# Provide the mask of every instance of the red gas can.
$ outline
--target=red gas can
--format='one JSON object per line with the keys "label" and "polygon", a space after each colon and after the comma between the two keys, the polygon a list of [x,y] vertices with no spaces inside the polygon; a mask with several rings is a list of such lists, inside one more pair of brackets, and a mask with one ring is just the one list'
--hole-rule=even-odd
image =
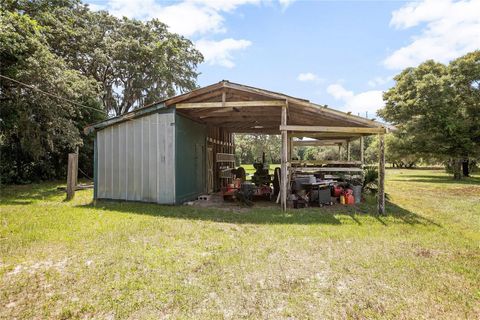
{"label": "red gas can", "polygon": [[343,188],[340,186],[335,185],[334,187],[333,185],[332,192],[332,196],[335,197],[339,197],[341,196],[343,192]]}
{"label": "red gas can", "polygon": [[346,193],[345,196],[345,204],[346,204],[350,205],[355,204],[355,199],[353,195],[354,194]]}

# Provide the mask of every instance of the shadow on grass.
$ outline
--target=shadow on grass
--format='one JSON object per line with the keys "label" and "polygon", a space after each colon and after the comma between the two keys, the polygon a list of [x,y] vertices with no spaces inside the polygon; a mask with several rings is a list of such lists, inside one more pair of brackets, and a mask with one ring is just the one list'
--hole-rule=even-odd
{"label": "shadow on grass", "polygon": [[428,225],[441,226],[433,221],[429,220],[389,202],[386,207],[388,214],[384,216],[377,216],[376,211],[376,205],[369,201],[358,206],[346,206],[336,205],[329,207],[313,207],[306,209],[290,209],[283,213],[279,207],[273,204],[269,207],[258,207],[246,208],[242,207],[206,208],[190,206],[169,206],[145,203],[104,200],[98,200],[96,206],[92,203],[80,206],[84,208],[97,208],[124,213],[181,219],[243,224],[285,224],[308,225],[316,224],[337,225],[342,225],[341,216],[349,217],[358,225],[362,225],[361,216],[371,216],[385,226],[392,222],[392,217],[396,219],[393,223],[403,223],[411,225]]}
{"label": "shadow on grass", "polygon": [[382,224],[386,225],[386,223],[381,219],[390,216],[400,220],[406,224],[413,225],[421,224],[426,226],[431,225],[438,227],[442,227],[440,224],[431,219],[423,217],[397,205],[390,201],[386,201],[386,211],[389,215],[383,216],[376,215],[377,220],[379,220]]}
{"label": "shadow on grass", "polygon": [[[97,201],[96,207],[92,204],[79,206],[86,208],[100,208],[106,210],[132,214],[137,214],[182,219],[232,223],[265,224],[319,224],[338,225],[342,224],[341,217],[349,217],[356,225],[362,225],[362,216],[368,216],[372,217],[385,226],[394,219],[403,223],[411,225],[432,225],[442,227],[433,221],[416,214],[387,201],[386,206],[387,216],[380,216],[376,214],[376,202],[374,198],[368,197],[366,202],[356,206],[347,206],[335,205],[331,207],[300,209],[290,209],[286,212],[282,212],[279,207],[272,203],[262,204],[249,208],[233,205],[216,208],[206,208],[190,206],[168,206],[149,203],[106,200]],[[65,192],[57,189],[61,182],[50,182],[38,184],[10,186],[0,191],[0,205],[28,205],[39,200],[50,200],[63,196]],[[415,176],[416,177],[426,177],[430,179],[445,179],[449,177]]]}
{"label": "shadow on grass", "polygon": [[420,182],[446,184],[452,184],[475,185],[480,185],[480,177],[475,176],[463,178],[462,180],[455,180],[450,176],[444,175],[440,176],[426,175],[402,174],[401,177],[403,178],[392,179],[389,181],[410,182]]}
{"label": "shadow on grass", "polygon": [[28,205],[32,203],[37,200],[48,200],[65,194],[65,191],[59,190],[57,189],[61,182],[49,182],[45,183],[22,185],[11,185],[3,188],[0,192],[0,205]]}

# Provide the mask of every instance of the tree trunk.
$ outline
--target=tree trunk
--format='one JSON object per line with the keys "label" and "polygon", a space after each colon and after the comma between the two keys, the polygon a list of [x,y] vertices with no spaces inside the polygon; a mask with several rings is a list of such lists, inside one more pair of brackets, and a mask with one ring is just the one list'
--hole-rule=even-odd
{"label": "tree trunk", "polygon": [[456,158],[458,159],[452,159],[452,166],[454,178],[456,180],[461,180],[462,178],[462,164],[463,160],[460,158]]}
{"label": "tree trunk", "polygon": [[468,177],[469,177],[469,161],[470,160],[466,159],[462,161],[462,166],[463,176]]}
{"label": "tree trunk", "polygon": [[16,144],[17,144],[15,148],[16,154],[15,153],[16,163],[16,178],[15,176],[13,180],[15,183],[19,183],[24,180],[22,176],[23,170],[23,165],[21,152],[22,148],[20,141],[20,140],[17,135],[16,138]]}

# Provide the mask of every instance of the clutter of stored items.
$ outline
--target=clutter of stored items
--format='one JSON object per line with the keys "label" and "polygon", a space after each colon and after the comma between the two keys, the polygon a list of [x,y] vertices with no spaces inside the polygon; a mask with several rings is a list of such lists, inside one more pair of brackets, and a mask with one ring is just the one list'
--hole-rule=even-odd
{"label": "clutter of stored items", "polygon": [[[287,207],[292,208],[298,208],[330,206],[335,204],[350,205],[359,204],[362,200],[362,166],[352,162],[336,162],[330,170],[328,165],[322,166],[322,170],[303,165],[294,166],[290,168],[287,201]],[[243,167],[231,168],[229,177],[231,182],[221,189],[224,201],[237,201],[250,206],[259,200],[279,202],[280,176],[280,168],[275,168],[274,173],[270,174],[269,166],[265,161],[265,155],[263,154],[261,162],[253,163],[255,170],[249,182]],[[339,166],[343,170],[338,170]]]}

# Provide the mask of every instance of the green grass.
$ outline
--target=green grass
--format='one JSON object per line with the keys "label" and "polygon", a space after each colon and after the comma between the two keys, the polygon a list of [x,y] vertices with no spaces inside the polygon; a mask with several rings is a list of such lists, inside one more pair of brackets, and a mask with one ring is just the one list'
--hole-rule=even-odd
{"label": "green grass", "polygon": [[480,319],[480,177],[455,183],[440,171],[414,170],[387,170],[387,190],[391,198],[387,216],[377,217],[372,199],[358,207],[334,207],[322,209],[294,210],[284,213],[274,209],[262,208],[227,210],[102,201],[91,205],[92,190],[80,191],[72,202],[64,202],[64,194],[56,189],[56,183],[6,187],[2,190],[0,204],[0,318],[68,319],[73,318],[120,319],[198,318],[207,319],[237,318],[302,319],[310,318],[359,319]]}

